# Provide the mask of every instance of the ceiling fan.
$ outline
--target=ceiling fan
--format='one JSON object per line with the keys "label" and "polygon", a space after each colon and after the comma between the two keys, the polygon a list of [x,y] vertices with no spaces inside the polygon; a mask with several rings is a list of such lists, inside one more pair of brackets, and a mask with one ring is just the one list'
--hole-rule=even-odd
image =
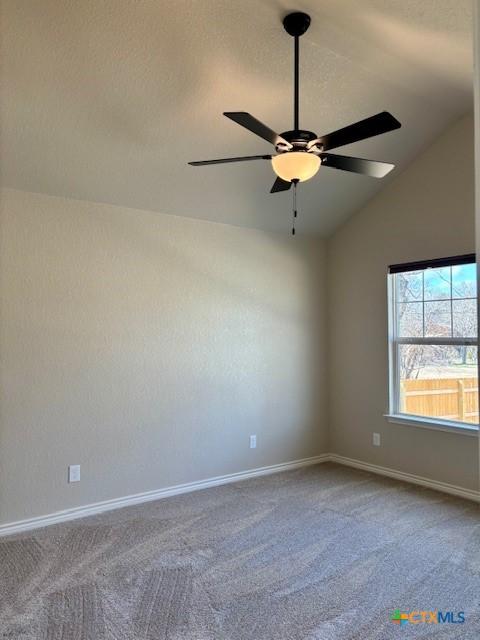
{"label": "ceiling fan", "polygon": [[378,178],[382,178],[394,168],[393,164],[365,159],[328,153],[329,150],[397,129],[402,125],[389,113],[385,111],[328,134],[320,136],[313,132],[299,129],[299,38],[308,30],[311,20],[309,15],[301,12],[287,14],[282,23],[287,33],[294,38],[294,107],[293,130],[284,132],[280,135],[246,112],[224,112],[225,116],[272,144],[275,148],[276,154],[267,154],[190,162],[190,165],[197,166],[255,160],[270,160],[277,177],[271,189],[271,193],[289,190],[292,184],[296,187],[297,183],[305,181],[315,176],[321,165]]}

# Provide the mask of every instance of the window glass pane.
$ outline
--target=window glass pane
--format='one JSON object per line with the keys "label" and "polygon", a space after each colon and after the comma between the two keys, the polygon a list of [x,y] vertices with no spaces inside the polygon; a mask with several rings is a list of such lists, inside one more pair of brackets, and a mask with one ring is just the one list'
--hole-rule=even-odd
{"label": "window glass pane", "polygon": [[425,337],[451,337],[451,326],[452,322],[451,313],[451,303],[449,299],[448,301],[432,301],[424,303],[425,323]]}
{"label": "window glass pane", "polygon": [[477,423],[479,418],[478,405],[477,348],[472,346],[398,345],[398,360],[400,384],[398,409],[400,413],[471,423]]}
{"label": "window glass pane", "polygon": [[452,267],[452,298],[474,298],[477,296],[476,285],[476,264],[468,264],[466,265],[459,265]]}
{"label": "window glass pane", "polygon": [[397,304],[397,334],[401,337],[423,337],[423,303],[409,302]]}
{"label": "window glass pane", "polygon": [[421,337],[425,343],[430,339],[442,338],[442,345],[425,344],[396,344],[392,352],[394,359],[391,365],[397,385],[394,395],[396,406],[391,408],[394,412],[452,421],[479,424],[477,364],[477,346],[444,343],[451,341],[477,337],[477,318],[476,263],[401,273],[394,275],[394,305],[390,307],[394,311],[395,334],[398,338],[414,340]]}
{"label": "window glass pane", "polygon": [[417,271],[415,272],[410,272],[400,273],[395,276],[396,290],[396,302],[419,301],[423,299],[423,271]]}
{"label": "window glass pane", "polygon": [[427,269],[424,272],[424,299],[427,300],[450,299],[451,295],[451,267],[443,267],[439,268]]}
{"label": "window glass pane", "polygon": [[453,313],[453,335],[456,337],[477,337],[477,301],[474,299],[457,299],[452,301]]}

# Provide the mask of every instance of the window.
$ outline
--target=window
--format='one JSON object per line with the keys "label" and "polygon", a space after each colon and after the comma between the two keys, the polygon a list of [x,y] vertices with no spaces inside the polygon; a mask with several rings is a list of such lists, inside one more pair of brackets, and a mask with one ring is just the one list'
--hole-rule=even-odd
{"label": "window", "polygon": [[389,331],[390,373],[390,415],[406,418],[410,416],[451,426],[464,424],[477,425],[479,420],[478,400],[477,345],[477,296],[475,255],[468,255],[451,258],[393,266],[389,267]]}

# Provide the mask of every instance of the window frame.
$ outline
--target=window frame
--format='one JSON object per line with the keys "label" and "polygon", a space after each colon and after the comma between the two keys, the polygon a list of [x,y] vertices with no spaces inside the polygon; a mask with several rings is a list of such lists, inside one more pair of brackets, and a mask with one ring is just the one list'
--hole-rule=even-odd
{"label": "window frame", "polygon": [[472,346],[479,347],[478,326],[477,327],[477,337],[471,338],[457,337],[415,337],[403,338],[397,335],[397,308],[395,294],[395,274],[410,271],[425,271],[426,269],[465,264],[476,264],[476,257],[474,253],[461,256],[402,264],[390,266],[388,270],[387,283],[388,309],[388,398],[389,408],[384,417],[390,422],[444,431],[452,431],[469,435],[479,435],[479,425],[475,423],[470,423],[400,412],[399,348],[401,344],[423,345],[428,346],[433,345]]}

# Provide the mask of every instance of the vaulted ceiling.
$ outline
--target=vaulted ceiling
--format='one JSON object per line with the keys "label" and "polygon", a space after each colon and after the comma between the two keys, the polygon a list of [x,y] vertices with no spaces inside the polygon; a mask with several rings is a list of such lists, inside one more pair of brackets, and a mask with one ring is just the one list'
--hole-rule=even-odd
{"label": "vaulted ceiling", "polygon": [[246,110],[279,132],[292,128],[292,41],[283,30],[281,20],[289,10],[304,10],[312,15],[311,28],[301,41],[300,127],[322,134],[387,109],[402,122],[402,129],[343,148],[337,152],[394,162],[398,167],[383,181],[321,167],[317,177],[299,188],[299,231],[327,235],[378,191],[453,121],[472,109],[471,0],[297,0],[174,0],[3,0],[2,33],[2,183],[9,187],[277,231],[290,231],[291,193],[269,194],[274,177],[269,161],[192,168],[187,161],[238,155],[270,153],[270,145],[222,116],[223,111]]}

